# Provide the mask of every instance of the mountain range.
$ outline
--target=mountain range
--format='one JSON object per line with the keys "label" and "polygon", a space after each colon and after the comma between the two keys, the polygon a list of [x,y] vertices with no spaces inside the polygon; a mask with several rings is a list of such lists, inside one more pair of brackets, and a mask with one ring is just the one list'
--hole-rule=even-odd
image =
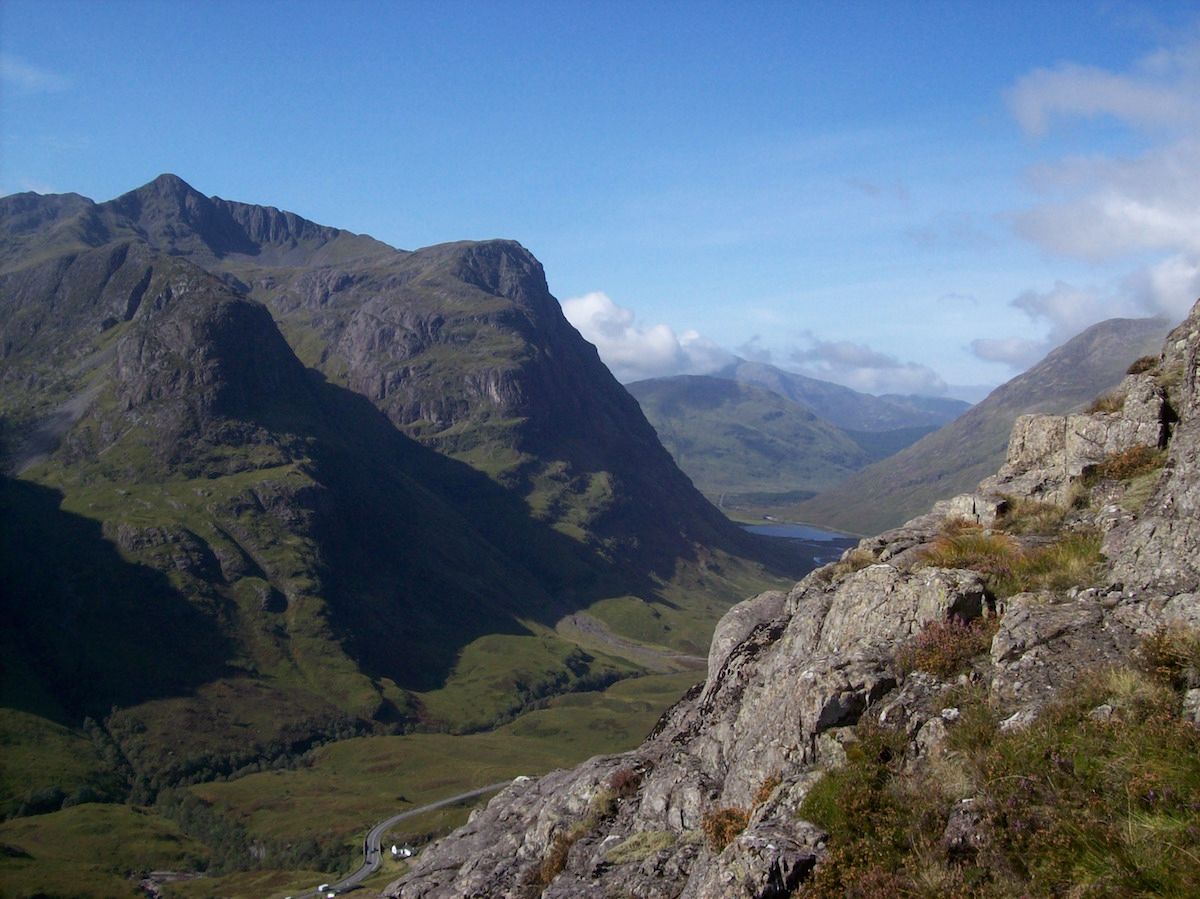
{"label": "mountain range", "polygon": [[[562,315],[536,258],[513,241],[459,242],[409,252],[276,209],[207,197],[171,174],[110,201],[26,193],[0,199],[0,440],[6,459],[0,553],[4,613],[2,705],[6,735],[30,735],[55,722],[62,756],[80,753],[84,715],[119,758],[48,797],[30,794],[31,772],[13,771],[0,798],[8,810],[52,807],[74,788],[111,795],[117,780],[144,802],[169,785],[205,780],[340,736],[389,728],[477,729],[504,720],[547,694],[608,683],[644,669],[625,651],[636,644],[659,654],[696,652],[729,602],[812,561],[737,529],[699,494],[671,460],[636,404]],[[578,645],[580,615],[592,638]]]}
{"label": "mountain range", "polygon": [[874,396],[767,365],[740,360],[711,375],[648,379],[626,385],[676,461],[708,498],[730,514],[747,516],[785,511],[798,502],[836,484],[863,467],[896,452],[961,414],[969,405],[960,401],[926,397]]}

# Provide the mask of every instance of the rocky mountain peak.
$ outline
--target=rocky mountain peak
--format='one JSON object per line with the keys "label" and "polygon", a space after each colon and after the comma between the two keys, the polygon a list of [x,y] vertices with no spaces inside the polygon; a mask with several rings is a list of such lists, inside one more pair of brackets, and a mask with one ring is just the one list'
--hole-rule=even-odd
{"label": "rocky mountain peak", "polygon": [[229,253],[254,253],[254,245],[232,219],[226,210],[173,174],[163,174],[147,184],[104,204],[105,211],[129,222],[156,249],[185,254],[206,249],[219,258]]}

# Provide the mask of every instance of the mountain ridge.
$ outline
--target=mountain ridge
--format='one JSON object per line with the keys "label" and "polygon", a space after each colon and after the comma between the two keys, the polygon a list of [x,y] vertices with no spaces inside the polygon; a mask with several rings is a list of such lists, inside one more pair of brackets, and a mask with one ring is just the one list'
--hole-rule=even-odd
{"label": "mountain ridge", "polygon": [[1007,382],[954,421],[892,456],[862,470],[830,490],[790,509],[790,516],[859,534],[879,531],[898,524],[940,499],[968,489],[998,467],[1003,458],[1005,443],[1018,414],[1038,412],[1064,412],[1093,400],[1096,394],[1119,383],[1129,365],[1139,357],[1154,352],[1171,325],[1165,319],[1111,319],[1089,327],[1048,354],[1043,360]]}
{"label": "mountain ridge", "polygon": [[[601,686],[648,669],[557,626],[590,615],[604,647],[638,646],[641,659],[692,652],[730,601],[806,561],[785,548],[740,532],[704,501],[670,459],[637,407],[563,317],[537,260],[515,241],[457,242],[409,252],[272,209],[205,197],[171,176],[109,201],[23,195],[0,200],[0,439],[19,478],[4,478],[3,569],[6,615],[20,627],[5,642],[39,700],[32,709],[73,727],[87,714],[124,759],[124,797],[150,803],[159,792],[279,759],[330,738],[419,727],[470,731],[496,725],[549,694]],[[136,642],[153,639],[161,609],[178,609],[204,651],[196,661],[185,631],[164,626],[149,659],[190,659],[196,680],[157,677],[158,661],[138,669]],[[38,521],[39,551],[29,553],[12,522]],[[80,535],[74,553],[56,544],[55,533]],[[106,581],[129,588],[118,602],[102,589]],[[0,687],[6,697],[16,688],[9,671]]]}

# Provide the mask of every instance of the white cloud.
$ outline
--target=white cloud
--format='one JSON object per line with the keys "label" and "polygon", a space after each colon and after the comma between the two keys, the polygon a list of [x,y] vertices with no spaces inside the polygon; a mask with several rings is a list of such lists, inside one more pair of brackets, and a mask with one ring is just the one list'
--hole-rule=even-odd
{"label": "white cloud", "polygon": [[970,345],[972,351],[977,357],[986,361],[1003,363],[1018,371],[1024,370],[1045,356],[1051,347],[1047,341],[1016,337],[1005,338],[980,338],[972,341]]}
{"label": "white cloud", "polygon": [[595,345],[602,359],[617,379],[624,383],[645,378],[684,374],[700,374],[714,371],[732,360],[731,354],[693,329],[677,334],[666,324],[644,325],[638,322],[633,311],[618,305],[602,292],[592,292],[580,297],[570,298],[561,302],[565,317],[588,341]]}
{"label": "white cloud", "polygon": [[927,395],[944,395],[947,391],[947,384],[933,369],[917,363],[900,361],[897,357],[876,350],[867,345],[846,340],[828,341],[808,333],[808,346],[793,350],[790,356],[801,372],[810,376],[845,385],[865,393],[915,393]]}
{"label": "white cloud", "polygon": [[1012,301],[1042,332],[1044,337],[985,337],[970,343],[975,356],[1021,369],[1091,324],[1112,317],[1163,316],[1182,319],[1200,293],[1200,41],[1153,53],[1123,73],[1069,64],[1034,71],[1018,80],[1005,96],[1017,123],[1030,135],[1041,136],[1061,121],[1104,116],[1140,133],[1145,150],[1128,157],[1098,154],[1067,157],[1031,169],[1028,181],[1043,199],[1012,217],[1015,232],[1045,252],[1086,263],[1127,264],[1126,273],[1084,285],[1059,281],[1049,289],[1027,290]]}
{"label": "white cloud", "polygon": [[67,77],[58,73],[35,66],[12,54],[0,53],[0,82],[7,89],[16,94],[31,94],[56,92],[68,89],[71,83]]}
{"label": "white cloud", "polygon": [[1139,126],[1173,127],[1196,114],[1194,99],[1187,97],[1173,79],[1185,60],[1170,66],[1161,57],[1155,71],[1145,70],[1133,75],[1119,75],[1101,69],[1067,63],[1052,69],[1038,69],[1020,78],[1006,94],[1009,109],[1025,131],[1037,137],[1047,132],[1054,119],[1061,118],[1090,118],[1105,115]]}
{"label": "white cloud", "polygon": [[750,339],[735,347],[735,351],[738,356],[753,362],[766,363],[771,363],[773,356],[772,350],[764,344],[761,335],[755,334]]}
{"label": "white cloud", "polygon": [[1040,247],[1060,255],[1092,261],[1107,261],[1142,251],[1183,251],[1200,256],[1200,138],[1184,137],[1132,159],[1071,159],[1040,167],[1032,179],[1048,200],[1015,217],[1016,232]]}

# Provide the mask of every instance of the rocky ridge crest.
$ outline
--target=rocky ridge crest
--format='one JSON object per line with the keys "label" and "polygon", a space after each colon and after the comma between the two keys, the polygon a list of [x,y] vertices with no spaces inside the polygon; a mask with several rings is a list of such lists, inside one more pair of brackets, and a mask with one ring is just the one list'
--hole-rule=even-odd
{"label": "rocky ridge crest", "polygon": [[[422,853],[411,872],[384,891],[397,899],[445,897],[779,897],[791,894],[826,853],[826,834],[797,815],[803,800],[822,773],[844,761],[853,726],[866,717],[904,730],[916,758],[938,752],[956,711],[939,707],[948,680],[902,667],[896,653],[929,624],[996,613],[999,623],[985,658],[961,679],[983,689],[1004,717],[1002,730],[1023,727],[1077,675],[1125,660],[1141,640],[1169,622],[1200,626],[1200,302],[1171,334],[1161,355],[1130,375],[1097,411],[1066,416],[1034,415],[1017,420],[1004,467],[971,493],[937,504],[931,512],[867,540],[783,593],[766,593],[737,606],[722,619],[714,635],[707,679],[669,711],[643,745],[628,753],[594,758],[576,769],[515,781],[460,829]],[[928,553],[942,536],[971,525],[990,535],[1019,504],[1056,509],[1064,533],[1099,535],[1106,561],[1087,586],[1055,587],[998,597],[978,571],[931,565]],[[1137,477],[1124,477],[1113,462],[1136,457],[1159,460]],[[722,814],[734,821],[723,849],[704,837]],[[1036,546],[1046,538],[1006,535],[1017,544]],[[963,822],[951,819],[946,846],[971,838],[949,833]]]}

